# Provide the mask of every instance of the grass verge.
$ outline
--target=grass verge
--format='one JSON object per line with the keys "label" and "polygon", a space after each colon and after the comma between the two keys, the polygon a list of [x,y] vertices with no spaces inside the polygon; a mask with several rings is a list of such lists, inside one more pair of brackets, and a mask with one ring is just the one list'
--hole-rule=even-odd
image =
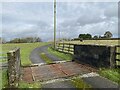
{"label": "grass verge", "polygon": [[28,83],[22,81],[20,82],[19,83],[18,89],[19,88],[27,88],[25,89],[30,88],[39,88],[40,90],[41,86],[40,82]]}
{"label": "grass verge", "polygon": [[120,84],[120,70],[118,69],[101,69],[99,72],[100,75],[104,77],[109,79],[110,80],[111,80],[119,84]]}
{"label": "grass verge", "polygon": [[92,88],[92,86],[84,82],[81,78],[77,77],[75,77],[71,79],[72,84],[77,88],[79,89],[80,88],[84,89],[87,88],[87,89]]}
{"label": "grass verge", "polygon": [[7,88],[8,86],[8,79],[7,74],[7,70],[5,69],[6,70],[2,70],[1,69],[0,74],[2,73],[2,79],[1,77],[2,81],[2,88]]}
{"label": "grass verge", "polygon": [[55,50],[51,47],[49,47],[48,50],[49,53],[54,55],[57,56],[57,57],[67,61],[71,61],[72,59],[72,55],[63,53]]}
{"label": "grass verge", "polygon": [[53,63],[53,61],[49,58],[47,57],[45,53],[41,53],[40,56],[47,64]]}

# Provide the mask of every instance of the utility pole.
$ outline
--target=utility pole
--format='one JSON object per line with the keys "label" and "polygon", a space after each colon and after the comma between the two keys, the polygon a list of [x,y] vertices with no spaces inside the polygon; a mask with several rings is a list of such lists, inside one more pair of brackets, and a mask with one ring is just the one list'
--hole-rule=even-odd
{"label": "utility pole", "polygon": [[54,49],[56,49],[56,0],[54,0]]}

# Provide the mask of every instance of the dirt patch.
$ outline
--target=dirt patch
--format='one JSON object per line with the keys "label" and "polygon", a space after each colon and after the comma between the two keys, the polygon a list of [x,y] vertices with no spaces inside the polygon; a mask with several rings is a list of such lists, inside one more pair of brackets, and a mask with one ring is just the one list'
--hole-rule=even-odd
{"label": "dirt patch", "polygon": [[22,73],[23,73],[22,76],[22,80],[26,82],[31,83],[33,82],[33,79],[31,67],[25,67],[27,68],[23,68]]}

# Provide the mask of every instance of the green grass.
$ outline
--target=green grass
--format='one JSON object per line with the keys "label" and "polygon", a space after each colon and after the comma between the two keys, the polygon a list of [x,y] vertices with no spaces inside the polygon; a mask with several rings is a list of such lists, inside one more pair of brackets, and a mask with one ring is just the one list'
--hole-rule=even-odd
{"label": "green grass", "polygon": [[108,78],[108,79],[120,84],[120,70],[118,69],[101,69],[99,72],[100,75],[104,77]]}
{"label": "green grass", "polygon": [[45,53],[41,53],[40,56],[47,64],[50,64],[54,62],[49,58],[47,57]]}
{"label": "green grass", "polygon": [[63,53],[55,50],[53,48],[49,47],[48,50],[48,52],[64,60],[68,61],[72,60],[72,55]]}
{"label": "green grass", "polygon": [[80,88],[85,89],[88,88],[86,89],[92,88],[92,86],[84,82],[81,78],[77,77],[75,77],[71,79],[72,84],[77,88],[79,89]]}
{"label": "green grass", "polygon": [[2,84],[2,88],[7,88],[8,84],[8,79],[7,74],[7,70],[6,69],[4,70],[0,70],[0,74],[2,74],[2,78],[1,77],[0,79],[2,79]]}
{"label": "green grass", "polygon": [[21,55],[21,62],[22,66],[24,66],[31,65],[31,61],[29,60],[29,56],[31,52],[34,48],[42,46],[47,44],[49,43],[45,43],[41,42],[39,43],[24,43],[14,44],[16,43],[12,44],[2,44],[2,52],[4,52],[4,53],[9,51],[17,47],[21,48],[20,49]]}
{"label": "green grass", "polygon": [[40,82],[27,83],[22,81],[20,82],[19,83],[18,89],[19,88],[39,88],[40,90],[41,86]]}

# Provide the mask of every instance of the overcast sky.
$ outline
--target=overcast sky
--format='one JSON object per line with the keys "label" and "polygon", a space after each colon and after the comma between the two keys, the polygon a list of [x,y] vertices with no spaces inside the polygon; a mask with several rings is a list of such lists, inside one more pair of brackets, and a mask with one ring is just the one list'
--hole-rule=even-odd
{"label": "overcast sky", "polygon": [[[110,31],[112,32],[114,37],[117,37],[118,35],[118,3],[116,2],[90,2],[57,2],[57,38],[63,38],[61,37],[68,38],[72,38],[79,37],[77,36],[81,33],[89,33],[93,35],[103,35],[106,31]],[[0,8],[2,8],[2,18],[2,37],[8,40],[19,37],[36,36],[40,37],[44,41],[54,40],[53,39],[53,16],[53,2],[8,2],[4,2]]]}

